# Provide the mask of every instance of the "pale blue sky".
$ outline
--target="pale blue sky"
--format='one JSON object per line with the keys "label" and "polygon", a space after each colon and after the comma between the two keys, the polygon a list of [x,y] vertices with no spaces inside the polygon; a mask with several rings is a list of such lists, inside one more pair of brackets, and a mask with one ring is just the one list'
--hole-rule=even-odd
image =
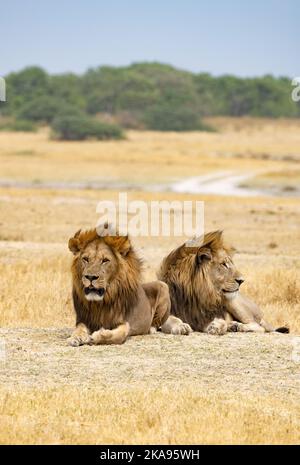
{"label": "pale blue sky", "polygon": [[300,72],[299,45],[300,17],[300,0],[216,0],[212,1],[190,0],[60,0],[0,0],[0,75],[31,65],[39,65],[54,74],[69,71],[81,73],[90,67],[106,64],[119,66],[141,61],[158,61],[171,64],[177,67],[198,72],[210,72],[215,75],[230,73],[242,76],[262,75],[268,73],[279,75],[298,76]]}

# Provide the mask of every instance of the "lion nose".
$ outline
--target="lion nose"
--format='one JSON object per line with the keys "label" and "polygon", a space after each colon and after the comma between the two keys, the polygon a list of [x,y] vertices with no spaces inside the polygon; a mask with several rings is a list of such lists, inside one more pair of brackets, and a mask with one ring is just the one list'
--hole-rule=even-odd
{"label": "lion nose", "polygon": [[98,279],[98,276],[90,275],[85,275],[84,277],[91,282],[94,280]]}
{"label": "lion nose", "polygon": [[244,278],[240,277],[239,277],[235,279],[236,281],[239,285],[240,286],[245,281]]}

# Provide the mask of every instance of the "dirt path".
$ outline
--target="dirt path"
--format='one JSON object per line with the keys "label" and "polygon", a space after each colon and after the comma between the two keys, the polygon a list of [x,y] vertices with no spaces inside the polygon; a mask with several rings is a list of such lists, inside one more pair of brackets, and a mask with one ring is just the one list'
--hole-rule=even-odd
{"label": "dirt path", "polygon": [[240,187],[243,182],[247,181],[253,177],[256,173],[244,174],[236,172],[217,172],[211,174],[184,179],[173,184],[171,190],[179,193],[202,194],[227,195],[234,196],[248,196],[271,195],[267,192],[261,191],[244,187]]}
{"label": "dirt path", "polygon": [[7,329],[0,329],[0,385],[8,387],[55,387],[69,385],[81,387],[118,388],[141,386],[145,385],[154,388],[164,385],[176,387],[196,382],[198,387],[209,388],[217,392],[227,391],[236,393],[262,394],[300,399],[300,361],[294,361],[292,356],[295,336],[280,335],[230,334],[220,337],[216,337],[195,333],[188,337],[180,336],[170,336],[159,333],[155,335],[131,338],[122,346],[107,346],[71,348],[65,343],[71,329]]}
{"label": "dirt path", "polygon": [[241,187],[242,183],[254,177],[256,173],[241,173],[237,171],[219,171],[204,175],[193,177],[188,177],[170,184],[144,184],[132,182],[131,183],[121,182],[115,182],[105,180],[93,181],[89,180],[82,182],[66,182],[42,181],[37,183],[30,181],[17,181],[9,179],[0,179],[0,187],[40,189],[90,189],[138,191],[161,192],[165,191],[190,194],[206,194],[239,196],[271,196],[275,194],[270,191]]}

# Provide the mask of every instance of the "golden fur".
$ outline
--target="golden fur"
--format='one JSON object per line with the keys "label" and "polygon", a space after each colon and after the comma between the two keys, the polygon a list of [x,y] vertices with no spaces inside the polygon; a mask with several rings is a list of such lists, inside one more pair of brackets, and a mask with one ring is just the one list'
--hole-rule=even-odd
{"label": "golden fur", "polygon": [[97,231],[93,229],[85,232],[78,231],[69,241],[69,247],[74,255],[72,266],[73,291],[72,291],[74,307],[76,315],[76,328],[68,343],[75,346],[87,343],[104,344],[123,343],[129,335],[144,334],[151,332],[152,327],[158,329],[169,317],[170,303],[169,292],[166,284],[158,281],[142,285],[141,280],[141,270],[142,264],[133,247],[128,237],[122,236],[98,235]]}
{"label": "golden fur", "polygon": [[[101,241],[105,244],[109,246],[113,253],[118,265],[116,274],[113,278],[101,304],[101,311],[98,311],[99,302],[90,302],[86,300],[82,284],[82,269],[80,261],[80,255],[75,255],[72,265],[73,299],[77,321],[84,321],[91,332],[103,327],[107,329],[112,329],[127,319],[132,308],[136,305],[138,297],[138,289],[141,285],[141,272],[142,262],[137,256],[135,250],[131,247],[127,237],[119,236],[109,236],[99,237],[96,230],[87,231],[76,233],[74,238],[71,238],[69,242],[69,249],[76,247],[82,250],[93,241],[95,245]],[[127,250],[126,257],[123,256]]]}
{"label": "golden fur", "polygon": [[[273,331],[273,328],[264,321],[260,310],[255,303],[240,294],[239,289],[244,280],[233,261],[234,249],[224,243],[222,231],[215,231],[205,234],[203,238],[191,240],[182,245],[168,255],[162,262],[158,276],[163,281],[167,283],[169,287],[171,300],[171,314],[181,319],[192,327],[196,331],[203,331],[213,334],[223,334],[227,331]],[[287,332],[285,328],[278,328],[282,332]]]}
{"label": "golden fur", "polygon": [[[219,266],[219,262],[226,259],[231,260],[231,250],[224,245],[222,239],[222,235],[220,231],[206,234],[201,244],[190,243],[186,243],[170,253],[163,261],[158,275],[160,279],[168,284],[170,292],[171,302],[171,313],[189,324],[193,330],[202,331],[215,318],[224,318],[226,312],[224,304],[225,299],[221,286],[216,287],[216,279],[214,271]],[[232,267],[230,272],[224,285],[228,290],[235,290],[237,286],[234,278],[240,276],[236,269]]]}

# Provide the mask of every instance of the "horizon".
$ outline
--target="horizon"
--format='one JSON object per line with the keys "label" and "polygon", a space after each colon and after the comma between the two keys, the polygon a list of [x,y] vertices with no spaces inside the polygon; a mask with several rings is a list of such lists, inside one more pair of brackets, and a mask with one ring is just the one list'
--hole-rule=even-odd
{"label": "horizon", "polygon": [[143,61],[139,62],[131,62],[127,64],[121,65],[117,65],[104,63],[99,65],[95,64],[95,65],[86,69],[81,72],[77,72],[72,70],[68,70],[60,72],[52,72],[42,66],[38,64],[29,64],[19,69],[13,70],[6,74],[1,75],[5,78],[11,74],[17,74],[29,68],[39,68],[46,72],[50,76],[66,75],[71,74],[81,77],[89,71],[91,70],[95,70],[106,67],[115,68],[128,68],[135,65],[152,65],[157,64],[172,67],[174,70],[188,73],[196,75],[201,74],[207,74],[215,78],[219,78],[227,76],[232,76],[241,79],[251,79],[262,78],[267,76],[271,76],[276,79],[285,78],[292,80],[296,76],[283,75],[285,74],[279,75],[269,73],[258,75],[242,75],[234,74],[229,72],[225,72],[220,74],[214,74],[208,71],[194,71],[182,68],[177,66],[170,63],[155,61]]}
{"label": "horizon", "polygon": [[125,1],[114,0],[109,4],[96,0],[78,1],[64,0],[42,3],[35,0],[26,0],[21,4],[15,0],[3,5],[1,9],[3,22],[0,33],[0,76],[19,71],[29,66],[39,66],[50,74],[63,74],[67,73],[82,74],[88,69],[103,66],[123,67],[134,63],[153,62],[166,63],[176,68],[195,73],[208,73],[213,76],[230,75],[249,78],[267,75],[293,77],[298,76],[300,72],[295,56],[300,15],[300,6],[297,0],[288,0],[283,4],[278,0],[267,0],[262,4],[257,0],[249,4],[229,0],[225,1],[218,0],[212,4],[200,3],[194,0],[167,0],[162,4],[155,0],[149,4],[141,4],[136,0]]}

